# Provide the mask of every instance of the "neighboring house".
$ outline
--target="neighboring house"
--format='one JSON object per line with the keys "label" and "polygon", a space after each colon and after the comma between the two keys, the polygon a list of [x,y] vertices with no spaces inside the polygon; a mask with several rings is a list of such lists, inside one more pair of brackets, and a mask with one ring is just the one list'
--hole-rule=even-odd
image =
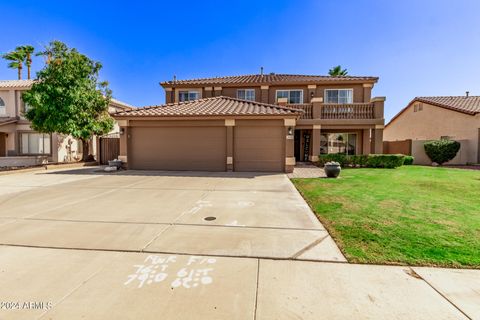
{"label": "neighboring house", "polygon": [[123,161],[127,162],[129,168],[140,169],[235,171],[291,171],[296,161],[317,161],[320,154],[334,153],[353,154],[382,153],[384,118],[383,114],[385,98],[371,98],[371,91],[378,78],[374,77],[342,77],[270,74],[251,75],[161,82],[166,94],[166,105],[149,107],[123,112],[115,115],[125,135],[121,137],[120,154]]}
{"label": "neighboring house", "polygon": [[384,136],[386,152],[393,153],[408,153],[416,157],[415,164],[430,164],[431,162],[425,154],[423,146],[424,142],[429,140],[448,139],[457,140],[462,144],[456,158],[448,163],[453,164],[480,163],[480,96],[467,96],[447,96],[419,97],[415,98],[390,121],[385,128]]}
{"label": "neighboring house", "polygon": [[[58,134],[44,134],[36,132],[30,128],[30,122],[23,117],[24,112],[28,107],[22,100],[21,96],[23,91],[30,89],[35,80],[0,80],[0,167],[5,166],[25,166],[39,164],[46,162],[46,161],[55,163],[77,161],[82,157],[82,151],[81,142],[71,137]],[[131,108],[131,106],[117,100],[112,99],[109,108],[109,112],[113,113]],[[91,154],[96,154],[96,139],[92,139],[91,148]],[[117,123],[116,126],[112,132],[119,132]]]}

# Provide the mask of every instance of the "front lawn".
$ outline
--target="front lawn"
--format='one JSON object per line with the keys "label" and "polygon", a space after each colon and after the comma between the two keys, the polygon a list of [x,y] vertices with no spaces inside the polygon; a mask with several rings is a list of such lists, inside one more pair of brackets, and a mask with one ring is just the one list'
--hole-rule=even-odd
{"label": "front lawn", "polygon": [[339,179],[293,179],[294,183],[333,237],[350,262],[389,264],[428,265],[458,267],[462,266],[480,267],[480,171],[416,166],[404,166],[396,169],[347,169],[342,171]]}

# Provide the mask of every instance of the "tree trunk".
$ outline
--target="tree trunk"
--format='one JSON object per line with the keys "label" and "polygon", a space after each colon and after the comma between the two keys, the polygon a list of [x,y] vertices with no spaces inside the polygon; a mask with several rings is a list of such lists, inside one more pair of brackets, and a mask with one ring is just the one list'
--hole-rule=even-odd
{"label": "tree trunk", "polygon": [[22,78],[22,74],[21,76],[22,70],[22,68],[20,67],[18,67],[18,80],[21,80]]}
{"label": "tree trunk", "polygon": [[85,162],[88,160],[89,152],[89,141],[84,139],[81,139],[82,143],[82,161]]}
{"label": "tree trunk", "polygon": [[31,78],[31,68],[29,65],[27,68],[28,72],[28,75],[27,76],[29,81]]}

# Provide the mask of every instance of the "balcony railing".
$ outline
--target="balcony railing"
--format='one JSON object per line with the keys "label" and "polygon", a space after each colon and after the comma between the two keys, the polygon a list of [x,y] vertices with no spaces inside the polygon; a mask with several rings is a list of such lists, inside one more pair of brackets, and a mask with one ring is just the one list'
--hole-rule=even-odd
{"label": "balcony railing", "polygon": [[312,119],[312,104],[288,104],[287,106],[291,108],[299,109],[304,111],[304,112],[301,117],[301,119]]}
{"label": "balcony railing", "polygon": [[374,119],[375,114],[374,111],[374,103],[354,103],[352,104],[323,104],[321,111],[321,118],[324,119]]}
{"label": "balcony railing", "polygon": [[[316,118],[323,119],[375,119],[375,110],[374,103],[353,103],[351,104],[325,104],[315,105],[315,108],[319,108],[321,110],[313,110],[313,104],[292,104],[286,105],[289,107],[303,110],[304,112],[300,119],[312,119]],[[314,114],[316,115],[314,118]]]}

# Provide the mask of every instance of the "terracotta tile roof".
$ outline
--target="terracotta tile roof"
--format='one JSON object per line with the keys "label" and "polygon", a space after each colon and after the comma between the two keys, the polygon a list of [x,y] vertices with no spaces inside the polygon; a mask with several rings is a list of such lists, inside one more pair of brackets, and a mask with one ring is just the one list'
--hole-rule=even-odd
{"label": "terracotta tile roof", "polygon": [[135,108],[135,107],[122,101],[112,98],[110,100],[112,106],[117,107],[124,109],[131,109]]}
{"label": "terracotta tile roof", "polygon": [[184,102],[167,104],[163,105],[138,108],[119,112],[113,115],[115,117],[185,117],[208,116],[274,116],[287,116],[289,115],[298,116],[302,114],[301,110],[256,102],[242,100],[223,96],[218,97],[208,98]]}
{"label": "terracotta tile roof", "polygon": [[463,113],[470,115],[475,115],[480,113],[480,96],[432,96],[430,97],[417,97],[412,100],[409,104],[393,117],[386,126],[390,125],[395,119],[396,119],[414,103],[417,102],[421,102],[433,105],[439,107]]}
{"label": "terracotta tile roof", "polygon": [[480,113],[480,96],[435,96],[433,97],[419,97],[415,98],[416,101],[421,102],[427,103],[441,107],[465,113],[472,114]]}
{"label": "terracotta tile roof", "polygon": [[0,88],[30,88],[31,86],[35,81],[36,80],[0,80]]}
{"label": "terracotta tile roof", "polygon": [[376,82],[379,77],[359,76],[344,76],[338,77],[315,75],[304,75],[282,74],[254,74],[250,75],[228,76],[223,77],[205,78],[194,79],[186,80],[166,81],[159,83],[163,86],[186,85],[228,85],[251,84],[261,85],[262,84],[288,84],[292,83],[303,84],[313,84],[323,82],[365,81]]}

